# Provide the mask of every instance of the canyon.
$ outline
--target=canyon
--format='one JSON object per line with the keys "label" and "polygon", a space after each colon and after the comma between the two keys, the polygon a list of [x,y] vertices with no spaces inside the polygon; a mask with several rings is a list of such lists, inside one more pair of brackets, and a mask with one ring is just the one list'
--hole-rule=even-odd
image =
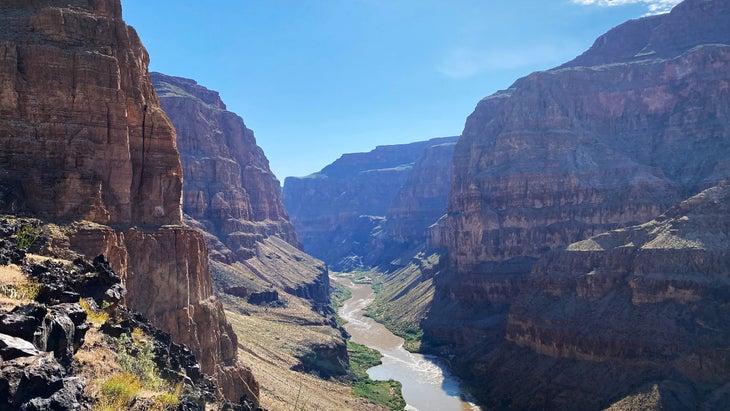
{"label": "canyon", "polygon": [[[346,376],[350,370],[344,334],[336,324],[330,302],[329,272],[325,264],[303,252],[283,204],[278,181],[269,168],[268,161],[250,129],[246,127],[241,117],[227,110],[218,93],[201,86],[193,80],[152,72],[151,77],[163,108],[175,126],[183,171],[183,209],[185,222],[203,235],[210,251],[210,264],[214,287],[239,337],[239,355],[255,368],[267,386],[262,388],[261,397],[271,406],[283,408],[292,406],[283,395],[289,388],[281,387],[282,381],[289,380],[293,384],[304,384],[308,392],[321,390],[318,385],[328,385],[328,390],[340,393],[336,398],[341,403],[362,404],[350,394],[341,393],[348,387],[343,383],[327,382],[315,377],[303,377],[303,371],[325,378]],[[333,398],[308,400],[324,409],[340,409],[345,406],[333,404]]]}
{"label": "canyon", "polygon": [[[372,274],[381,285],[372,314],[399,334],[416,336],[412,347],[448,358],[455,371],[470,383],[481,404],[497,409],[630,409],[634,407],[699,408],[715,409],[726,400],[725,324],[720,320],[728,300],[724,258],[728,245],[722,205],[728,169],[730,109],[729,47],[730,7],[725,1],[685,0],[668,13],[629,21],[602,35],[586,53],[554,69],[533,73],[477,103],[455,147],[449,197],[445,216],[429,224],[424,247],[396,265],[380,266]],[[693,226],[715,220],[720,227]],[[402,208],[419,206],[414,201]]]}
{"label": "canyon", "polygon": [[[169,368],[213,407],[295,409],[303,403],[318,409],[379,409],[383,408],[351,393],[347,337],[331,306],[330,270],[361,272],[379,291],[369,314],[403,337],[407,348],[441,356],[488,409],[719,409],[730,401],[730,322],[730,213],[730,4],[721,0],[685,0],[668,13],[629,21],[600,36],[588,51],[561,66],[529,75],[477,103],[460,136],[378,147],[369,152],[346,154],[316,174],[287,178],[282,189],[256,139],[241,117],[229,111],[218,93],[190,79],[148,71],[150,59],[134,29],[123,21],[120,0],[8,1],[0,7],[0,214],[43,219],[0,221],[0,275],[18,279],[30,273],[42,280],[37,301],[0,301],[0,320],[6,406],[53,401],[90,402],[70,358],[103,346],[83,343],[89,326],[78,299],[91,299],[121,318],[109,335],[143,329],[163,354],[162,369],[177,356],[183,363]],[[48,383],[60,387],[48,398],[25,398],[20,386],[23,363],[33,370],[46,358],[60,377]],[[23,224],[42,228],[30,261],[18,247]],[[43,339],[13,328],[13,311],[36,325]],[[46,336],[53,322],[66,326],[61,345]],[[46,285],[48,271],[73,279],[67,285]],[[85,282],[106,281],[105,288],[78,290]]]}
{"label": "canyon", "polygon": [[317,173],[304,177],[288,177],[285,181],[283,192],[284,203],[299,234],[305,251],[327,263],[332,269],[343,271],[380,266],[401,266],[426,243],[426,229],[444,214],[451,181],[451,159],[457,137],[445,137],[407,144],[380,146],[369,152],[346,154]]}
{"label": "canyon", "polygon": [[[634,279],[637,285],[656,282],[657,288],[643,288],[644,296],[611,301],[599,298],[623,288],[619,271],[638,276],[648,254],[636,253],[629,267],[621,255],[633,246],[604,252],[605,269],[595,260],[574,261],[583,275],[605,271],[611,275],[584,278],[591,283],[578,291],[578,301],[553,290],[544,275],[571,272],[566,266],[551,262],[554,254],[573,243],[608,231],[649,221],[687,198],[728,178],[728,126],[730,118],[728,65],[730,8],[725,2],[688,0],[675,7],[671,13],[628,22],[601,36],[587,52],[564,65],[520,79],[508,89],[483,99],[468,119],[454,154],[454,176],[447,217],[439,223],[436,240],[448,257],[446,267],[434,279],[434,295],[430,309],[423,317],[424,338],[430,349],[455,358],[454,365],[462,376],[477,383],[474,390],[483,402],[496,407],[586,409],[604,407],[634,393],[640,375],[644,384],[670,369],[676,358],[671,349],[658,354],[647,340],[676,328],[662,319],[668,291],[659,284],[670,282],[675,269],[656,266],[651,276]],[[699,310],[716,310],[714,301],[699,297],[691,304]],[[606,377],[606,385],[589,389],[579,383],[600,375]],[[592,313],[605,321],[592,325],[570,320]],[[544,314],[542,326],[521,317],[525,312]],[[695,373],[680,371],[693,388],[702,381]],[[574,338],[584,338],[591,348],[567,347]],[[524,384],[527,368],[544,379]],[[642,327],[628,340],[620,327]],[[724,300],[721,275],[715,277],[720,300]],[[682,398],[673,403],[666,392],[659,397],[670,406],[678,406]],[[690,256],[674,249],[666,252],[681,260]],[[557,326],[548,332],[543,325],[552,322]],[[704,391],[692,400],[702,402]],[[603,303],[606,311],[594,311]],[[724,217],[718,208],[716,218]]]}

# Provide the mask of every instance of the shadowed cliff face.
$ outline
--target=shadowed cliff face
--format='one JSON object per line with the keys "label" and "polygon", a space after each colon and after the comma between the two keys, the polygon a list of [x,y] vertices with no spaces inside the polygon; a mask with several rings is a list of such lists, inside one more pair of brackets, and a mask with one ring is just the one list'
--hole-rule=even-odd
{"label": "shadowed cliff face", "polygon": [[65,1],[62,8],[52,1],[7,1],[0,5],[0,195],[0,211],[8,213],[29,213],[55,222],[88,221],[73,226],[77,233],[69,235],[72,247],[92,258],[104,252],[129,289],[126,304],[153,320],[158,327],[170,332],[176,341],[186,343],[201,361],[204,371],[216,377],[222,394],[236,403],[243,395],[255,394],[259,390],[249,371],[236,365],[236,338],[226,320],[221,304],[213,297],[206,248],[201,235],[182,225],[181,195],[182,173],[172,125],[161,108],[147,70],[149,58],[134,30],[122,21],[120,0]]}
{"label": "shadowed cliff face", "polygon": [[[487,364],[490,354],[505,339],[507,314],[515,299],[539,286],[527,278],[536,261],[551,250],[559,250],[573,242],[610,230],[648,221],[684,199],[714,185],[730,175],[730,4],[722,1],[687,0],[669,14],[629,22],[600,37],[588,52],[562,67],[521,78],[512,87],[482,100],[468,119],[454,154],[453,186],[447,216],[431,234],[448,250],[449,270],[435,280],[435,307],[425,324],[429,341],[449,353],[456,353],[462,373],[478,379],[492,371]],[[646,299],[663,299],[653,289]],[[515,360],[530,363],[529,356]],[[545,309],[535,300],[535,310]]]}
{"label": "shadowed cliff face", "polygon": [[450,178],[451,155],[456,137],[446,137],[416,143],[378,147],[371,152],[346,154],[319,172],[306,177],[287,177],[284,187],[284,200],[306,251],[323,260],[336,270],[346,270],[389,263],[392,258],[425,244],[425,229],[444,213]]}
{"label": "shadowed cliff face", "polygon": [[[722,409],[728,398],[725,385],[730,375],[730,258],[730,189],[724,185],[707,190],[669,210],[659,218],[641,225],[609,232],[571,245],[564,251],[549,253],[537,265],[523,292],[512,305],[506,327],[506,344],[490,359],[483,387],[491,400],[509,398],[509,406],[516,408],[601,409],[624,397],[646,395],[656,389],[661,395],[653,399],[667,409]],[[529,358],[529,366],[519,363]]]}

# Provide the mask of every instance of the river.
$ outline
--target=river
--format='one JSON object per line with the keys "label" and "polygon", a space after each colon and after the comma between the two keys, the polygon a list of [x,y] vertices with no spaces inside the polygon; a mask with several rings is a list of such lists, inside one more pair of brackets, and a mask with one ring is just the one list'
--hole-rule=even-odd
{"label": "river", "polygon": [[338,278],[337,281],[348,288],[352,293],[352,298],[348,299],[338,313],[347,323],[344,327],[351,336],[353,341],[377,350],[382,354],[382,364],[366,371],[373,380],[384,380],[393,379],[401,382],[403,396],[407,404],[406,411],[479,411],[479,407],[462,399],[458,380],[449,373],[437,358],[408,352],[403,347],[403,339],[394,335],[381,324],[364,315],[365,310],[375,296],[369,284],[356,284],[345,278]]}

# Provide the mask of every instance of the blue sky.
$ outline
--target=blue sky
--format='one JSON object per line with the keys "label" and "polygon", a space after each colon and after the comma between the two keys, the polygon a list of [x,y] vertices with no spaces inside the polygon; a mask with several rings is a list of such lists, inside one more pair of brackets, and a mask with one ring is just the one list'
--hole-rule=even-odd
{"label": "blue sky", "polygon": [[259,145],[263,148],[278,179],[314,173],[347,152],[369,151],[377,145],[402,143],[460,134],[466,119],[480,99],[512,84],[515,80],[534,71],[552,68],[584,52],[600,34],[627,20],[667,10],[679,0],[217,0],[206,2],[183,0],[122,0],[125,21],[136,28],[151,57],[151,70],[189,78],[220,93],[229,110],[239,114],[255,133]]}

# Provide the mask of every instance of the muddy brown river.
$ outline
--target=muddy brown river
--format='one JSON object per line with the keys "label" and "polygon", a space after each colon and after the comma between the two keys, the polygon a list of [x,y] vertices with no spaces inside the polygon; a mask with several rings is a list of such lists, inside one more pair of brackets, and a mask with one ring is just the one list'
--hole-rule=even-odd
{"label": "muddy brown river", "polygon": [[347,287],[352,293],[352,298],[348,299],[338,313],[347,323],[344,327],[351,335],[352,341],[362,344],[379,351],[382,356],[382,364],[366,371],[373,380],[387,380],[392,379],[401,382],[403,396],[407,404],[406,410],[411,411],[478,411],[479,407],[463,399],[458,380],[449,373],[437,358],[411,353],[403,348],[403,339],[394,335],[382,325],[369,318],[364,316],[365,309],[373,301],[375,296],[370,286],[366,284],[355,284],[347,278],[337,278],[337,282]]}

